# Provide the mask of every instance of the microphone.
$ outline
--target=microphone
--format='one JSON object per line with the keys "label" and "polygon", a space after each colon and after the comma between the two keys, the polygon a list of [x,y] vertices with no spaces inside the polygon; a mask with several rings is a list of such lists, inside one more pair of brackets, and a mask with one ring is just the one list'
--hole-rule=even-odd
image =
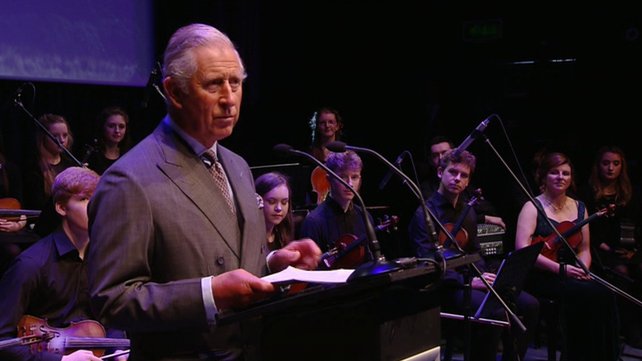
{"label": "microphone", "polygon": [[17,103],[21,103],[21,96],[25,86],[28,84],[26,83],[22,83],[14,93],[13,97],[12,97],[14,102]]}
{"label": "microphone", "polygon": [[[387,184],[390,180],[394,172],[390,169],[387,174],[383,177],[379,185],[379,190],[383,190]],[[402,162],[407,151],[403,151],[396,159],[394,163],[394,165],[398,168],[400,168]]]}
{"label": "microphone", "polygon": [[482,121],[464,140],[455,150],[454,156],[458,156],[465,150],[466,150],[479,135],[484,132],[490,121],[496,114],[492,114]]}
{"label": "microphone", "polygon": [[21,97],[24,90],[26,86],[30,84],[31,83],[26,82],[22,83],[2,105],[2,109],[9,106],[10,105],[20,105],[22,104]]}
{"label": "microphone", "polygon": [[296,149],[286,144],[278,144],[272,149],[278,153],[287,155],[289,154],[302,156],[312,161],[324,170],[329,175],[351,191],[355,196],[363,210],[362,214],[368,241],[368,248],[373,256],[374,260],[367,262],[360,266],[352,273],[348,279],[349,282],[360,277],[385,273],[400,269],[398,265],[387,261],[380,250],[380,245],[377,239],[374,228],[367,214],[367,209],[361,195],[350,185],[338,175],[327,167],[324,163],[320,161],[310,154]]}
{"label": "microphone", "polygon": [[[419,187],[404,173],[380,154],[371,149],[353,146],[349,146],[342,142],[338,141],[334,141],[327,144],[326,146],[330,151],[337,152],[343,152],[347,150],[352,150],[358,152],[364,152],[373,155],[386,164],[390,170],[402,178],[407,185],[420,202],[420,205],[423,209],[425,225],[430,237],[429,241],[435,244],[436,250],[441,250],[442,247],[438,244],[438,237],[433,219],[437,220],[437,218],[427,206],[427,204]],[[452,253],[449,249],[446,253],[442,253],[442,257],[448,259],[458,257],[462,255],[461,252],[456,252]],[[442,224],[437,221],[437,223],[445,234],[449,234],[449,233]]]}
{"label": "microphone", "polygon": [[22,93],[25,89],[26,86],[29,85],[33,86],[33,84],[28,82],[20,84],[20,85],[11,95],[5,102],[4,101],[0,107],[0,110],[4,110],[4,109],[9,107],[10,106],[21,106],[22,104]]}
{"label": "microphone", "polygon": [[151,71],[146,85],[144,91],[143,99],[141,103],[142,108],[147,108],[149,100],[157,81],[160,74],[160,63],[157,61]]}

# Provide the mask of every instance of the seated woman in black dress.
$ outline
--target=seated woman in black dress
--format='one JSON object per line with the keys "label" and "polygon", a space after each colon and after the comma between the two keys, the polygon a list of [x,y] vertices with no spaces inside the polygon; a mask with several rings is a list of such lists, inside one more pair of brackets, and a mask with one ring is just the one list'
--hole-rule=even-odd
{"label": "seated woman in black dress", "polygon": [[[556,300],[560,305],[560,318],[562,335],[563,353],[566,360],[594,360],[598,361],[617,360],[619,350],[617,333],[618,317],[615,304],[615,296],[603,286],[592,280],[590,275],[586,273],[577,261],[581,261],[587,267],[591,267],[590,236],[588,224],[584,224],[574,235],[568,237],[575,255],[558,242],[550,243],[559,246],[552,255],[544,256],[545,247],[538,258],[527,282],[526,289],[534,295]],[[524,204],[518,218],[515,248],[519,249],[549,237],[554,232],[544,217],[547,217],[558,230],[563,222],[580,222],[588,217],[584,203],[571,197],[566,193],[574,186],[573,169],[570,159],[563,153],[547,153],[538,160],[538,168],[536,172],[536,180],[541,192],[535,199],[536,205],[530,202]],[[540,214],[537,208],[542,208],[545,214]]]}

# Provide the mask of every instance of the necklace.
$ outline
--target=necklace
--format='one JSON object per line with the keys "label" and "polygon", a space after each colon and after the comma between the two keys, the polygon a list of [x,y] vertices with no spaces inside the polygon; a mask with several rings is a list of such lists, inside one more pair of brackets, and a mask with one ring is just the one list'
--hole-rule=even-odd
{"label": "necklace", "polygon": [[564,209],[566,206],[567,201],[567,197],[564,197],[564,199],[561,205],[557,205],[546,197],[543,197],[543,199],[546,203],[546,204],[552,208],[554,212],[558,212]]}

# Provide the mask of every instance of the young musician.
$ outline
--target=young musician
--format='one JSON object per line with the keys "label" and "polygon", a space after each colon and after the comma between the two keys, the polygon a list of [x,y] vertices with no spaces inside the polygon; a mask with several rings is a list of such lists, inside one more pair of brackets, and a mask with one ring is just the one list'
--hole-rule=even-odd
{"label": "young musician", "polygon": [[290,201],[291,189],[287,178],[282,174],[278,172],[269,172],[258,177],[255,181],[255,186],[257,194],[262,198],[263,206],[263,211],[265,219],[267,236],[267,246],[268,250],[272,251],[283,247],[293,240],[294,234],[294,223]]}
{"label": "young musician", "polygon": [[69,123],[63,116],[49,113],[40,116],[39,121],[58,141],[62,147],[52,140],[45,132],[38,129],[36,135],[36,158],[23,171],[24,188],[23,195],[23,206],[27,209],[43,211],[35,221],[34,232],[43,237],[52,232],[59,224],[59,220],[56,214],[51,196],[52,185],[57,174],[69,167],[78,165],[66,155],[65,149],[70,150],[73,144],[73,136]]}
{"label": "young musician", "polygon": [[[326,148],[326,145],[334,141],[340,140],[342,135],[343,125],[342,117],[337,110],[329,107],[320,107],[313,115],[309,123],[312,133],[311,143],[307,152],[313,156],[319,161],[324,163],[332,152]],[[320,204],[327,196],[330,190],[330,186],[325,171],[320,167],[315,167],[310,176],[311,180],[312,190],[315,194],[316,204]]]}
{"label": "young musician", "polygon": [[[427,205],[442,224],[461,225],[461,229],[450,229],[464,252],[473,254],[481,249],[476,237],[477,217],[474,208],[466,205],[460,196],[468,186],[476,165],[476,159],[469,151],[463,151],[459,154],[451,150],[441,156],[437,170],[437,176],[440,180],[438,188],[426,201]],[[466,266],[454,270],[447,270],[444,279],[443,308],[461,314],[468,308],[475,311],[481,304],[488,291],[480,277]],[[518,314],[522,314],[527,333],[516,333],[517,353],[522,361],[527,349],[528,342],[538,320],[539,304],[534,297],[523,291],[518,295],[513,295],[514,300],[505,300],[516,304]],[[472,341],[470,350],[471,360],[495,360],[500,333],[496,326],[491,326],[475,324],[472,330]],[[418,207],[409,227],[410,238],[415,247],[416,255],[420,257],[430,256],[435,246],[426,227],[423,207]],[[505,334],[503,360],[512,360],[516,356],[512,338]],[[496,274],[485,271],[485,264],[482,258],[475,266],[483,272],[482,276],[490,285],[494,282]],[[467,277],[472,277],[470,303],[466,302],[464,284]],[[495,317],[499,319],[505,319],[502,309],[497,309]]]}
{"label": "young musician", "polygon": [[342,135],[343,125],[342,117],[337,110],[329,107],[323,107],[315,112],[310,124],[312,131],[312,142],[309,149],[310,154],[311,154],[321,162],[325,162],[328,156],[331,152],[325,147],[328,143],[340,140]]}
{"label": "young musician", "polygon": [[[26,169],[23,176],[24,184],[23,197],[24,195],[24,205],[26,209],[42,210],[45,206],[49,197],[51,196],[52,185],[57,174],[68,167],[76,165],[72,160],[65,156],[64,151],[50,138],[42,131],[39,128],[36,134],[36,158],[32,164]],[[73,144],[73,136],[68,122],[63,116],[55,114],[45,114],[40,116],[39,120],[47,129],[60,143],[65,148],[69,150]]]}
{"label": "young musician", "polygon": [[[591,267],[590,235],[588,224],[584,224],[574,234],[567,237],[575,255],[562,244],[556,243],[560,246],[552,256],[538,255],[534,271],[530,273],[525,288],[537,296],[555,300],[560,306],[563,353],[567,360],[616,360],[619,352],[617,332],[618,322],[614,296],[607,289],[591,280],[591,276],[584,271],[575,258],[584,264],[587,268]],[[545,217],[557,228],[564,222],[578,223],[586,219],[588,215],[584,203],[569,196],[568,191],[574,188],[574,171],[571,161],[565,154],[554,152],[543,154],[537,160],[536,180],[541,192],[535,199],[537,206],[544,210],[545,214],[540,214],[532,202],[524,203],[518,218],[515,243],[516,250],[525,247],[535,242],[548,240],[555,236]],[[546,246],[542,252],[548,251]]]}
{"label": "young musician", "polygon": [[[437,135],[430,139],[426,150],[428,154],[430,167],[430,171],[427,175],[427,178],[421,182],[420,186],[422,192],[426,198],[428,197],[439,188],[440,181],[437,175],[437,169],[443,156],[449,151],[454,149],[453,143],[445,136]],[[482,197],[477,197],[478,198],[473,206],[477,215],[477,222],[482,223],[495,224],[505,229],[506,227],[503,219],[497,215],[496,209],[489,201]],[[461,196],[467,201],[471,199],[473,195],[473,189],[468,186]]]}
{"label": "young musician", "polygon": [[[595,157],[587,187],[581,192],[589,213],[597,212],[608,207],[615,207],[613,213],[596,219],[589,224],[592,243],[591,249],[597,270],[605,272],[605,276],[619,286],[639,299],[642,294],[642,264],[639,259],[639,253],[642,249],[642,216],[640,199],[630,180],[627,161],[623,150],[616,146],[604,146],[599,149]],[[628,345],[642,349],[642,309],[627,300],[618,298],[624,339]]]}
{"label": "young musician", "polygon": [[[345,237],[352,237],[356,240],[363,240],[367,236],[364,220],[364,213],[372,221],[372,216],[359,205],[353,203],[355,196],[353,192],[336,179],[327,174],[330,185],[330,191],[328,197],[304,218],[301,230],[301,236],[313,239],[324,253],[335,247],[336,243]],[[326,162],[326,166],[338,175],[358,192],[361,186],[362,180],[361,173],[363,166],[361,158],[354,152],[350,150],[342,153],[330,153]]]}
{"label": "young musician", "polygon": [[[17,325],[23,316],[30,315],[46,321],[51,327],[62,328],[70,327],[71,323],[95,318],[90,306],[85,257],[85,253],[89,243],[87,205],[100,176],[88,168],[70,167],[61,172],[56,178],[51,191],[57,213],[62,219],[61,226],[55,231],[37,242],[18,256],[0,281],[0,338],[7,339],[17,338]],[[32,351],[29,346],[14,346],[0,349],[0,360],[60,360],[67,361],[86,360],[97,361],[102,360],[87,350],[79,350],[65,356],[48,351],[36,352]]]}
{"label": "young musician", "polygon": [[87,161],[90,168],[101,174],[128,150],[130,145],[129,134],[129,116],[122,107],[112,106],[102,110],[97,119],[96,130],[98,134],[96,138],[98,142],[97,147],[90,155]]}

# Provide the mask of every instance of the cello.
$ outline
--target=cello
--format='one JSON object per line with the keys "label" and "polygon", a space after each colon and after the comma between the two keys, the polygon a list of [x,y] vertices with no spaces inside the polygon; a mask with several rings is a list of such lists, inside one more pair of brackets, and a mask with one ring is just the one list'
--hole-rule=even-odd
{"label": "cello", "polygon": [[327,172],[319,166],[314,168],[311,174],[311,179],[312,189],[317,195],[317,199],[316,203],[317,205],[323,202],[327,196],[330,190],[330,183],[327,176]]}
{"label": "cello", "polygon": [[77,322],[72,322],[70,326],[63,328],[58,328],[48,325],[47,321],[37,317],[28,315],[22,317],[17,326],[19,339],[36,340],[29,343],[33,352],[41,352],[45,351],[63,355],[69,354],[80,349],[90,349],[95,355],[99,357],[103,355],[106,348],[130,348],[130,339],[105,338],[106,333],[104,328],[99,322],[92,320],[84,320]]}

